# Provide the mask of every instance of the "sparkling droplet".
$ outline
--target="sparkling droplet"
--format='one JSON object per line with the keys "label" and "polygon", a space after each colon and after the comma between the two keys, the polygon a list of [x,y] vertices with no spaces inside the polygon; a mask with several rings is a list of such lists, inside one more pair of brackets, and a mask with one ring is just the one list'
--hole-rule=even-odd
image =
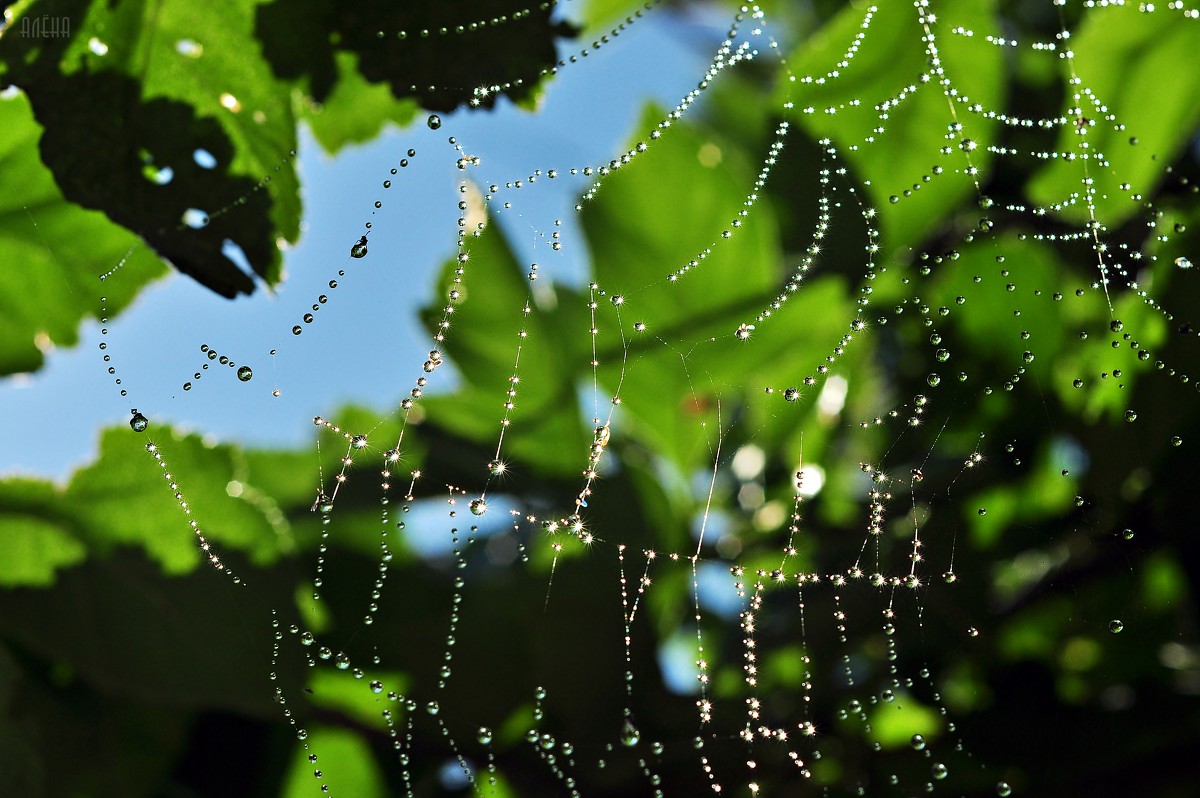
{"label": "sparkling droplet", "polygon": [[140,433],[145,431],[148,427],[148,421],[145,416],[138,412],[135,410],[131,411],[131,417],[129,422],[131,429]]}
{"label": "sparkling droplet", "polygon": [[350,253],[352,258],[360,259],[366,256],[368,252],[367,239],[365,235],[360,237],[359,241],[352,247]]}
{"label": "sparkling droplet", "polygon": [[480,744],[485,745],[489,745],[493,739],[493,733],[490,728],[481,726],[477,732],[477,739]]}
{"label": "sparkling droplet", "polygon": [[1001,781],[996,784],[996,794],[1002,798],[1007,798],[1012,795],[1012,790],[1010,786],[1007,782]]}
{"label": "sparkling droplet", "polygon": [[432,130],[436,130],[440,128],[442,123],[440,117],[436,114],[431,114],[427,120],[427,126]]}
{"label": "sparkling droplet", "polygon": [[472,514],[479,516],[484,515],[488,509],[486,500],[482,498],[478,498],[471,501],[469,507]]}
{"label": "sparkling droplet", "polygon": [[627,747],[634,747],[640,742],[640,732],[630,719],[626,717],[622,727],[620,739],[622,744]]}
{"label": "sparkling droplet", "polygon": [[243,365],[237,369],[237,376],[240,381],[246,382],[251,380],[253,376],[253,370],[248,366]]}
{"label": "sparkling droplet", "polygon": [[1123,631],[1124,626],[1122,621],[1118,619],[1112,619],[1109,623],[1108,627],[1110,632],[1114,634],[1117,634]]}
{"label": "sparkling droplet", "polygon": [[926,745],[926,741],[922,734],[915,734],[911,736],[910,744],[914,750],[923,750]]}

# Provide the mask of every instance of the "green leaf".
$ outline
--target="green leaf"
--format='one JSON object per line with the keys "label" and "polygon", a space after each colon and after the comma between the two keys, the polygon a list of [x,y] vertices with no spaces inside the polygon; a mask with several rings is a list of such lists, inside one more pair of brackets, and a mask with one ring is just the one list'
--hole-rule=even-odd
{"label": "green leaf", "polygon": [[[257,53],[252,2],[230,3],[214,9],[176,0],[155,5],[153,12],[136,3],[88,5],[84,11],[75,0],[37,3],[37,12],[72,19],[71,38],[7,37],[0,61],[0,78],[23,89],[44,132],[39,143],[41,155],[68,200],[103,212],[150,244],[161,256],[227,298],[254,291],[254,281],[221,251],[228,240],[239,246],[255,272],[270,284],[280,277],[279,237],[294,241],[299,232],[299,187],[289,154],[295,150],[295,128],[288,91]],[[196,230],[182,222],[189,208],[203,212],[210,221]],[[204,149],[216,164],[205,164],[194,155]]]}
{"label": "green leaf", "polygon": [[[1111,228],[1143,209],[1143,203],[1131,200],[1131,192],[1118,186],[1129,182],[1133,193],[1150,194],[1193,135],[1200,118],[1200,79],[1195,70],[1179,68],[1191,61],[1200,45],[1200,28],[1183,20],[1175,13],[1144,13],[1132,6],[1104,8],[1100,13],[1089,13],[1079,31],[1069,41],[1074,52],[1073,69],[1091,94],[1076,101],[1071,94],[1064,99],[1069,119],[1079,119],[1071,110],[1078,107],[1087,121],[1086,138],[1076,123],[1062,127],[1056,149],[1076,154],[1074,162],[1056,158],[1029,183],[1029,193],[1035,203],[1044,206],[1064,201],[1068,194],[1085,191],[1084,179],[1093,181],[1095,215]],[[1062,215],[1081,223],[1091,217],[1086,203],[1079,201],[1065,208]],[[1093,156],[1108,162],[1104,168],[1082,161],[1084,141]]]}
{"label": "green leaf", "polygon": [[[34,371],[42,366],[45,352],[55,346],[67,347],[78,343],[78,326],[84,318],[99,316],[102,295],[109,314],[114,316],[126,307],[144,285],[166,272],[162,264],[136,237],[95,211],[84,210],[64,199],[50,171],[40,162],[36,145],[41,128],[33,119],[27,96],[16,92],[0,102],[0,170],[5,180],[5,190],[0,193],[0,332],[0,374]],[[97,278],[120,263],[120,279],[102,283]]]}
{"label": "green leaf", "polygon": [[335,54],[338,78],[329,96],[322,103],[307,97],[301,100],[300,118],[307,122],[315,137],[327,153],[334,154],[348,144],[365,143],[377,137],[389,121],[401,127],[408,125],[418,113],[419,107],[413,99],[396,100],[387,85],[367,83],[358,70],[357,59],[352,53],[339,52]]}
{"label": "green leaf", "polygon": [[[337,728],[317,727],[309,731],[305,750],[317,754],[320,764],[317,768],[298,749],[292,756],[292,765],[286,777],[282,793],[285,798],[309,798],[314,794],[319,794],[318,787],[328,784],[330,794],[370,798],[387,795],[384,778],[368,743],[352,732]],[[319,779],[314,778],[314,769],[323,773]]]}
{"label": "green leaf", "polygon": [[[584,432],[575,398],[576,382],[590,357],[569,343],[588,329],[584,299],[562,288],[532,293],[522,271],[496,225],[491,225],[477,238],[469,239],[466,277],[454,287],[462,292],[462,299],[456,304],[446,348],[467,386],[450,397],[430,397],[422,401],[430,420],[482,444],[494,444],[504,418],[508,389],[515,388],[514,405],[502,459],[523,458],[546,469],[576,471],[585,463],[591,435]],[[426,324],[434,330],[441,316],[440,305],[424,310]],[[444,268],[442,285],[449,284],[460,264],[453,260]]]}
{"label": "green leaf", "polygon": [[[153,429],[144,436],[118,426],[102,433],[97,461],[77,471],[63,496],[90,547],[104,552],[122,545],[139,545],[170,574],[181,574],[193,570],[202,560],[198,542],[189,522],[195,519],[201,532],[220,549],[225,545],[246,552],[256,563],[265,564],[277,559],[282,549],[291,547],[290,535],[282,519],[267,513],[235,476],[241,469],[239,453],[234,447],[213,445],[200,436]],[[144,445],[152,440],[166,467],[161,467]],[[176,489],[188,504],[187,512],[175,496]]]}
{"label": "green leaf", "polygon": [[63,499],[53,484],[33,479],[11,478],[0,482],[0,549],[0,587],[45,587],[53,584],[58,570],[78,563],[86,557],[86,547],[77,537],[70,521],[54,509]]}
{"label": "green leaf", "polygon": [[[737,217],[753,184],[753,168],[744,154],[711,130],[675,123],[634,162],[609,176],[583,216],[598,282],[610,296],[622,296],[619,308],[602,301],[597,310],[599,357],[604,385],[612,392],[620,383],[637,388],[623,393],[615,423],[687,472],[712,458],[717,441],[714,423],[720,400],[724,422],[734,417],[745,400],[778,380],[797,385],[805,374],[815,374],[819,359],[813,353],[833,350],[855,310],[840,279],[798,282],[799,291],[786,290],[777,225],[766,199],[761,197],[747,218]],[[771,316],[744,342],[733,332],[767,311]],[[651,129],[663,115],[651,107],[643,117],[638,129]],[[675,280],[667,277],[694,259],[698,262]],[[642,333],[633,326],[643,317],[655,322]],[[788,299],[776,310],[772,305],[782,293]],[[753,384],[744,383],[747,373],[756,375]]]}
{"label": "green leaf", "polygon": [[[958,92],[953,102],[944,94],[938,76],[922,79],[931,71],[916,8],[906,3],[880,3],[864,38],[844,65],[840,63],[862,28],[864,9],[848,3],[839,15],[812,38],[799,43],[789,57],[790,71],[798,77],[813,77],[813,82],[798,81],[781,87],[777,100],[794,104],[788,114],[814,138],[831,137],[880,212],[884,243],[892,251],[916,245],[946,218],[944,210],[976,192],[968,164],[985,174],[991,161],[987,148],[997,140],[997,122],[967,110],[970,103],[979,103],[986,109],[1003,109],[1005,96],[1003,52],[980,39],[1000,32],[993,16],[994,0],[968,0],[938,6],[938,21],[933,27],[942,68]],[[903,97],[881,123],[877,105]],[[975,31],[971,38],[951,33],[959,26]],[[833,64],[838,64],[836,77],[826,77]],[[968,156],[963,149],[967,140],[974,144]],[[947,134],[956,123],[963,129]]]}
{"label": "green leaf", "polygon": [[[332,669],[318,669],[309,672],[308,687],[311,691],[309,703],[328,710],[340,712],[352,717],[365,726],[386,734],[386,724],[381,713],[385,709],[395,710],[396,705],[387,697],[386,692],[393,692],[403,695],[408,693],[411,687],[410,678],[405,674],[394,671],[370,670],[370,678],[356,678],[354,674],[348,671]],[[383,685],[381,693],[375,693],[370,684],[377,680]]]}

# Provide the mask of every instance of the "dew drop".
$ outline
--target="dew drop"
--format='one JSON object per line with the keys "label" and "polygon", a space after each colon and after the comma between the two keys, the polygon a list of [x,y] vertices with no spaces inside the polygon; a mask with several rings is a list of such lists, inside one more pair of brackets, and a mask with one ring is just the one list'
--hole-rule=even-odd
{"label": "dew drop", "polygon": [[427,120],[427,126],[432,130],[436,130],[440,128],[442,123],[440,117],[436,114],[431,114]]}
{"label": "dew drop", "polygon": [[1109,622],[1108,626],[1110,633],[1117,634],[1123,631],[1123,622],[1118,619],[1114,619]]}
{"label": "dew drop", "polygon": [[367,242],[367,238],[365,235],[360,237],[359,241],[351,248],[350,254],[352,258],[360,259],[366,256],[368,252]]}
{"label": "dew drop", "polygon": [[129,422],[131,429],[136,432],[144,432],[148,427],[148,421],[144,415],[140,413],[136,409],[131,411],[131,417]]}
{"label": "dew drop", "polygon": [[241,382],[246,382],[251,380],[253,376],[253,372],[251,367],[243,365],[237,369],[237,377]]}
{"label": "dew drop", "polygon": [[478,498],[471,501],[469,506],[472,514],[479,516],[484,515],[488,509],[486,500],[482,498]]}
{"label": "dew drop", "polygon": [[622,727],[620,738],[622,744],[627,747],[634,747],[640,742],[640,732],[630,719],[626,718]]}
{"label": "dew drop", "polygon": [[940,384],[941,378],[937,373],[930,373],[927,378],[927,383],[932,387],[936,387]]}
{"label": "dew drop", "polygon": [[1007,782],[1001,781],[996,784],[996,794],[1002,798],[1007,798],[1012,795],[1012,790],[1010,786]]}
{"label": "dew drop", "polygon": [[481,726],[478,730],[476,740],[483,745],[489,745],[493,739],[493,733],[490,728]]}
{"label": "dew drop", "polygon": [[1137,417],[1136,411],[1132,410],[1127,410],[1125,413],[1125,420],[1130,423],[1136,421]]}

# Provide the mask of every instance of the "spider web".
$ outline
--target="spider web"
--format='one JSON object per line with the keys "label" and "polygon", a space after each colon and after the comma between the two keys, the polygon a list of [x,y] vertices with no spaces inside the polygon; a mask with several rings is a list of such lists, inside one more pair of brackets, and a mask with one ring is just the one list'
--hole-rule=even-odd
{"label": "spider web", "polygon": [[[1087,81],[1095,54],[1074,51],[1072,34],[1145,17],[1194,28],[1198,14],[1175,2],[1156,12],[1119,3],[1052,4],[1049,15],[993,32],[966,27],[976,10],[921,2],[843,10],[812,40],[788,49],[789,23],[751,5],[734,14],[697,83],[673,108],[647,107],[628,145],[597,161],[534,162],[518,174],[496,174],[451,117],[431,115],[379,176],[368,213],[309,299],[283,294],[293,321],[260,340],[201,341],[169,391],[294,408],[276,362],[301,360],[300,384],[335,366],[304,358],[326,319],[339,312],[361,271],[402,263],[413,206],[444,202],[458,211],[443,232],[456,251],[436,276],[436,297],[422,315],[429,345],[422,363],[370,362],[371,379],[401,394],[390,411],[330,410],[311,419],[312,451],[273,466],[263,481],[302,484],[307,496],[285,522],[295,542],[296,605],[270,608],[272,696],[297,741],[290,786],[298,794],[348,794],[337,751],[367,739],[380,783],[403,794],[788,794],[1037,793],[1040,785],[1017,753],[996,762],[979,718],[1005,718],[1006,708],[989,707],[971,661],[1012,649],[1003,622],[1058,600],[1052,585],[1132,540],[1130,487],[1128,457],[1147,471],[1184,441],[1153,401],[1191,402],[1190,350],[1166,339],[1179,322],[1157,286],[1188,286],[1186,177],[1144,164],[1167,156],[1140,150],[1115,99]],[[252,593],[251,562],[225,555],[189,485],[220,481],[233,499],[255,479],[175,471],[170,436],[144,391],[117,383],[134,429],[209,564]],[[1074,637],[1125,641],[1137,607],[1110,590],[1071,588],[1077,608]],[[1060,108],[1029,109],[979,76],[1009,69],[1050,73],[1065,95]],[[559,62],[562,73],[605,64],[645,17],[672,13],[649,6]],[[105,330],[102,356],[114,382],[138,374],[140,357]],[[453,184],[422,185],[415,168],[426,161],[453,165]],[[542,214],[540,191],[578,198],[565,217]],[[859,97],[869,78],[890,63],[891,94]],[[385,318],[344,348],[367,348],[394,323]],[[903,175],[905,149],[921,154],[920,173]],[[104,284],[122,279],[120,262],[100,276]],[[480,99],[514,88],[480,86]]]}

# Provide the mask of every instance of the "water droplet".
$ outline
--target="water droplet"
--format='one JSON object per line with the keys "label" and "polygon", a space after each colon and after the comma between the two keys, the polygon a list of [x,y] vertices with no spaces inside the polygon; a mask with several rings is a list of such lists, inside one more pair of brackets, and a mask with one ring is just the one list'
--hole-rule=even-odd
{"label": "water droplet", "polygon": [[469,507],[472,514],[479,516],[484,515],[487,511],[487,503],[485,499],[481,498],[478,498],[471,501]]}
{"label": "water droplet", "polygon": [[440,707],[437,701],[431,701],[426,704],[426,712],[430,715],[436,715],[440,712]]}
{"label": "water droplet", "polygon": [[1122,621],[1118,619],[1114,619],[1109,622],[1108,627],[1110,632],[1114,634],[1118,634],[1123,630],[1124,626]]}
{"label": "water droplet", "polygon": [[369,686],[372,692],[372,693],[379,694],[383,692],[383,686],[382,682],[377,680],[370,682]]}
{"label": "water droplet", "polygon": [[914,750],[923,750],[926,746],[926,741],[922,734],[915,734],[911,736],[910,744]]}
{"label": "water droplet", "polygon": [[939,780],[944,780],[948,775],[948,769],[943,763],[935,763],[932,767],[932,774],[934,779]]}
{"label": "water droplet", "polygon": [[1137,420],[1137,412],[1133,410],[1127,410],[1125,413],[1125,420],[1131,423]]}
{"label": "water droplet", "polygon": [[442,123],[440,117],[436,114],[431,114],[427,120],[427,126],[432,130],[436,130],[440,128]]}
{"label": "water droplet", "polygon": [[936,387],[940,384],[941,378],[937,373],[930,373],[927,378],[927,383],[932,387]]}
{"label": "water droplet", "polygon": [[1110,322],[1110,327],[1111,331],[1115,332],[1119,332],[1123,330],[1123,325],[1122,321],[1118,320],[1114,320]]}
{"label": "water droplet", "polygon": [[1010,786],[1007,782],[1001,781],[996,784],[996,794],[1002,798],[1007,798],[1012,795],[1012,790]]}
{"label": "water droplet", "polygon": [[493,733],[490,728],[481,726],[477,732],[477,739],[480,744],[485,745],[489,745],[493,739]]}
{"label": "water droplet", "polygon": [[129,423],[131,428],[136,432],[144,432],[148,427],[148,421],[145,416],[138,412],[135,410],[131,411],[131,417]]}
{"label": "water droplet", "polygon": [[360,237],[359,241],[352,247],[350,253],[352,258],[360,259],[366,256],[368,252],[367,239],[365,235]]}
{"label": "water droplet", "polygon": [[298,325],[294,325],[292,329],[293,335],[300,335],[302,332],[302,327]]}
{"label": "water droplet", "polygon": [[252,379],[253,375],[252,369],[248,366],[242,365],[237,371],[237,376],[240,381],[246,382]]}
{"label": "water droplet", "polygon": [[621,743],[627,747],[634,747],[640,742],[640,732],[630,719],[626,718],[623,724],[620,737]]}

